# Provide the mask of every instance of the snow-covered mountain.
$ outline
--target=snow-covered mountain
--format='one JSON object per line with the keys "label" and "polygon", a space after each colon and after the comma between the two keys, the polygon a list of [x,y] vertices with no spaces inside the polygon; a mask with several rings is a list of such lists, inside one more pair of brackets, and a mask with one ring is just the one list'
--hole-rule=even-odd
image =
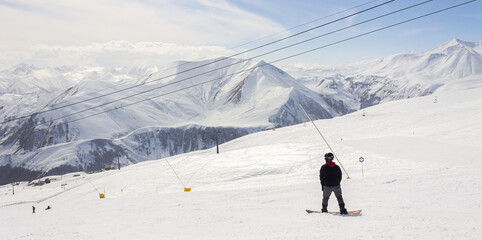
{"label": "snow-covered mountain", "polygon": [[[203,85],[180,92],[168,97],[170,102],[175,102],[176,106],[170,106],[163,101],[159,103],[177,113],[184,112],[191,113],[191,121],[208,126],[220,126],[275,127],[292,125],[306,120],[298,106],[298,102],[310,105],[315,118],[329,118],[337,114],[319,95],[300,83],[280,69],[264,62],[248,61],[237,59],[226,59],[215,64],[207,65],[213,60],[193,63],[180,63],[177,72],[186,72],[178,75],[175,78],[150,85],[152,89],[160,85],[176,84],[163,92],[173,91],[204,82],[209,81]],[[162,78],[154,73],[150,78],[157,79]],[[191,72],[186,70],[197,68]],[[175,101],[171,99],[183,99]]]}
{"label": "snow-covered mountain", "polygon": [[469,76],[478,75],[482,74],[482,67],[480,64],[482,61],[482,42],[466,42],[456,39],[454,39],[427,52],[399,54],[386,58],[367,63],[372,67],[364,72],[379,75],[385,75],[391,78],[397,78],[406,79],[415,78],[435,81],[439,79],[457,79]]}
{"label": "snow-covered mountain", "polygon": [[[228,59],[222,62],[164,79],[165,72],[149,73],[135,80],[128,70],[102,69],[81,74],[76,68],[76,74],[55,69],[37,70],[24,65],[3,72],[4,79],[20,80],[27,83],[36,81],[41,87],[40,71],[47,72],[56,79],[69,78],[64,87],[58,83],[43,88],[36,85],[24,87],[5,86],[6,91],[15,92],[3,95],[1,113],[3,121],[38,112],[70,105],[65,108],[33,115],[29,117],[4,123],[1,128],[2,140],[0,144],[2,181],[26,179],[33,175],[59,173],[70,171],[93,171],[116,164],[118,154],[122,165],[213,147],[216,143],[215,131],[219,131],[218,141],[222,143],[247,134],[269,128],[292,125],[307,120],[298,106],[298,102],[310,107],[310,112],[315,119],[332,117],[336,114],[321,97],[281,70],[264,62],[244,61],[237,59]],[[209,61],[190,63],[179,63],[176,72],[180,73]],[[141,102],[133,107],[117,108],[133,102]],[[111,104],[83,112],[87,108],[98,106],[110,102]],[[95,99],[98,94],[116,93]],[[211,81],[193,88],[188,87],[206,81]],[[97,113],[101,114],[78,121],[74,121]],[[206,75],[192,77],[205,72],[211,72]],[[26,71],[18,71],[22,67]]]}
{"label": "snow-covered mountain", "polygon": [[[482,125],[480,121],[482,117],[482,76],[450,82],[436,91],[439,100],[436,104],[430,96],[394,101],[367,108],[365,116],[357,112],[334,118],[315,121],[345,169],[341,185],[346,206],[349,210],[363,209],[362,216],[343,217],[326,214],[306,214],[305,209],[321,209],[321,191],[319,179],[319,167],[324,163],[323,156],[328,150],[313,126],[302,124],[251,134],[220,145],[220,155],[209,149],[182,154],[164,159],[148,161],[114,170],[91,174],[79,172],[42,178],[31,183],[21,182],[14,185],[0,185],[0,228],[2,240],[31,239],[48,240],[83,239],[190,239],[212,240],[239,239],[358,239],[369,240],[394,239],[479,239],[482,234],[482,163],[479,159],[482,154]],[[332,194],[328,206],[328,211],[339,211],[336,199]],[[359,162],[360,156],[365,158],[363,165]],[[190,188],[191,192],[183,192],[184,187]],[[36,207],[36,213],[32,214],[32,206]],[[105,198],[100,199],[98,194],[104,194]]]}
{"label": "snow-covered mountain", "polygon": [[[104,167],[116,165],[118,154],[122,166],[190,151],[213,147],[216,143],[215,131],[219,131],[219,142],[226,142],[244,135],[270,128],[287,126],[308,121],[298,104],[304,105],[313,119],[331,118],[387,101],[428,95],[448,82],[469,76],[481,74],[481,43],[470,43],[453,40],[426,53],[416,53],[402,54],[372,61],[344,66],[310,68],[287,68],[288,74],[281,69],[264,62],[248,61],[237,59],[221,59],[200,62],[179,62],[169,71],[158,71],[159,67],[129,69],[74,67],[43,69],[22,65],[0,72],[0,120],[4,121],[46,110],[67,107],[4,123],[0,128],[0,183],[29,179],[41,175],[74,171],[94,171]],[[139,103],[125,108],[119,108],[135,102]],[[100,98],[95,97],[107,93],[113,93]]]}
{"label": "snow-covered mountain", "polygon": [[428,95],[448,82],[463,78],[482,74],[482,42],[468,42],[454,39],[426,52],[416,52],[399,54],[379,59],[349,65],[312,67],[292,66],[284,68],[289,74],[295,77],[312,90],[322,93],[328,93],[330,99],[338,100],[339,104],[351,110],[355,110],[384,102],[395,100]]}

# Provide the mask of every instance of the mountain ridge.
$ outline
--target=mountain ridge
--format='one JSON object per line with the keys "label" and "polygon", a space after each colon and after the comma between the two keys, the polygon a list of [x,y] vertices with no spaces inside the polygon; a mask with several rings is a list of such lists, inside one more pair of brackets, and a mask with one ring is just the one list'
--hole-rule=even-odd
{"label": "mountain ridge", "polygon": [[[215,147],[215,134],[204,134],[219,129],[229,132],[219,140],[226,141],[258,131],[297,124],[308,121],[299,104],[303,105],[313,119],[330,118],[389,101],[429,95],[448,82],[469,76],[482,74],[476,66],[482,66],[482,60],[479,53],[481,42],[471,44],[457,40],[453,40],[424,53],[404,53],[372,61],[345,66],[296,70],[290,69],[286,71],[262,61],[227,59],[211,64],[212,60],[197,62],[179,62],[173,72],[180,73],[167,78],[169,73],[155,71],[159,68],[96,68],[90,69],[83,67],[47,69],[39,69],[24,64],[10,70],[0,72],[0,78],[6,83],[20,79],[27,83],[38,78],[40,86],[32,91],[23,84],[10,89],[8,84],[0,85],[0,93],[11,91],[0,95],[0,118],[6,120],[48,109],[56,108],[94,97],[106,92],[118,92],[106,97],[41,114],[34,114],[27,118],[5,123],[0,128],[0,173],[10,176],[13,171],[19,175],[44,174],[73,170],[94,171],[117,162],[116,155],[121,155],[123,165],[196,150]],[[110,101],[116,103],[63,119],[49,121]],[[49,80],[41,77],[53,77],[51,83],[42,88],[42,83]],[[135,101],[142,102],[135,107],[122,108]],[[94,114],[100,114],[81,121],[70,122]],[[117,102],[115,100],[129,95],[133,97]],[[61,85],[64,76],[68,86]],[[207,83],[194,87],[190,86],[203,82]],[[124,91],[120,90],[133,86],[137,87]],[[139,72],[145,75],[135,77]],[[145,90],[146,94],[136,94]],[[123,136],[136,136],[127,139]]]}

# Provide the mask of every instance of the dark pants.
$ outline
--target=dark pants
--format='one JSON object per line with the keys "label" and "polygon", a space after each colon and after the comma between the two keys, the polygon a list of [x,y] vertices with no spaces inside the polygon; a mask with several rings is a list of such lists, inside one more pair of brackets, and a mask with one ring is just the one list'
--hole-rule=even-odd
{"label": "dark pants", "polygon": [[342,195],[341,187],[339,186],[332,187],[324,186],[323,187],[323,199],[322,204],[324,205],[328,205],[328,201],[332,192],[334,192],[335,195],[337,199],[339,205],[344,204],[344,201]]}

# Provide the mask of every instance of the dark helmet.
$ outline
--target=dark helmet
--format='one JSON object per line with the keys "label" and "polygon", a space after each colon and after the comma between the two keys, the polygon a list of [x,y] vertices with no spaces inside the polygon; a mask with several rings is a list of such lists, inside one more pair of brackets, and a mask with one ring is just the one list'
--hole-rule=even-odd
{"label": "dark helmet", "polygon": [[334,159],[334,155],[331,153],[327,153],[324,155],[324,159],[328,161],[332,161]]}

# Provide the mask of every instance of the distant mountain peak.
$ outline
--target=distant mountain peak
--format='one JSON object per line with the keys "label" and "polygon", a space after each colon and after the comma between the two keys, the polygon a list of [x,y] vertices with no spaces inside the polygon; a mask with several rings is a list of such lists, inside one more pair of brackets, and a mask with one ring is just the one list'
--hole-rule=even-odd
{"label": "distant mountain peak", "polygon": [[478,46],[482,46],[481,45],[482,42],[473,42],[463,41],[455,38],[437,47],[430,51],[431,52],[444,52],[442,53],[450,52],[455,50],[459,50],[463,49],[467,50],[472,51]]}
{"label": "distant mountain peak", "polygon": [[23,63],[21,64],[19,64],[13,67],[11,71],[16,75],[27,75],[32,73],[32,67],[27,65],[28,64]]}
{"label": "distant mountain peak", "polygon": [[446,43],[448,45],[460,45],[469,46],[473,45],[473,43],[465,41],[460,40],[460,39],[455,38],[451,40]]}

